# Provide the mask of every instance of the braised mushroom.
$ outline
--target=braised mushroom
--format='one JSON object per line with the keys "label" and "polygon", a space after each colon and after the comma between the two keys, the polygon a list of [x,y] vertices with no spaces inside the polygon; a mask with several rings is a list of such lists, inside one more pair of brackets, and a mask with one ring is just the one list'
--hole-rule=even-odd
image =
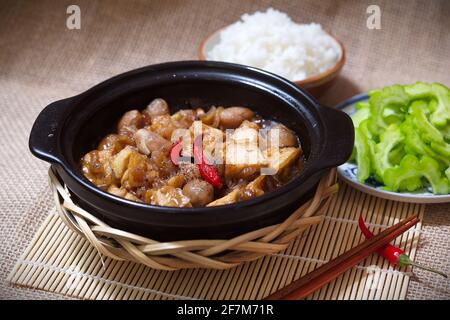
{"label": "braised mushroom", "polygon": [[152,152],[159,150],[169,150],[171,143],[167,140],[162,137],[158,134],[151,131],[147,129],[141,129],[134,133],[134,138],[137,147],[139,151],[143,154],[148,155]]}
{"label": "braised mushroom", "polygon": [[119,134],[123,134],[128,136],[132,136],[136,131],[144,126],[144,119],[141,113],[137,110],[133,110],[126,112],[119,121],[118,126],[118,130]]}
{"label": "braised mushroom", "polygon": [[170,113],[169,107],[166,101],[160,98],[157,98],[152,101],[143,112],[144,117],[147,124],[150,124],[153,119],[158,116],[165,115],[169,115]]}
{"label": "braised mushroom", "polygon": [[220,125],[225,128],[235,128],[239,127],[244,120],[250,120],[252,119],[254,115],[253,111],[247,108],[243,107],[228,107],[230,108],[225,108],[220,114]]}
{"label": "braised mushroom", "polygon": [[99,142],[98,150],[110,150],[113,155],[118,153],[119,152],[128,145],[133,146],[135,143],[133,139],[126,135],[112,134],[111,134],[102,139],[100,143]]}
{"label": "braised mushroom", "polygon": [[297,138],[292,131],[285,126],[281,124],[278,123],[273,126],[272,126],[271,130],[278,130],[279,146],[279,147],[283,148],[284,147],[293,147],[297,146]]}
{"label": "braised mushroom", "polygon": [[214,200],[214,189],[212,185],[203,180],[196,179],[188,182],[183,188],[183,194],[187,196],[190,200],[191,204],[195,207],[202,207]]}

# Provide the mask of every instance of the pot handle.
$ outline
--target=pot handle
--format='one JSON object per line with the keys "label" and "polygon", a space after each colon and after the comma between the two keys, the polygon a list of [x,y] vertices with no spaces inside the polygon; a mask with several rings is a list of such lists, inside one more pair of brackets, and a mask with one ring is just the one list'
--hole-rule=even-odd
{"label": "pot handle", "polygon": [[349,115],[337,109],[323,106],[321,106],[323,118],[325,126],[325,132],[322,150],[320,156],[321,162],[317,163],[318,169],[324,169],[334,167],[343,164],[350,158],[354,144],[354,128],[353,123]]}
{"label": "pot handle", "polygon": [[59,127],[64,118],[64,115],[71,101],[71,97],[67,99],[61,100],[52,103],[45,107],[40,113],[34,123],[29,138],[29,147],[32,154],[41,159],[51,163],[62,163],[58,156],[58,147],[57,143],[59,131]]}

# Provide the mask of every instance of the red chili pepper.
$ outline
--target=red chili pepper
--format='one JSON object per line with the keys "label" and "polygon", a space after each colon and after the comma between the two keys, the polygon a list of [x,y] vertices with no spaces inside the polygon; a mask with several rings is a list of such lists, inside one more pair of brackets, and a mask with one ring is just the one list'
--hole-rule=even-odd
{"label": "red chili pepper", "polygon": [[200,173],[204,180],[212,185],[216,188],[221,188],[223,185],[222,181],[214,166],[206,163],[203,155],[202,144],[202,137],[200,134],[195,140],[193,146],[194,161],[196,163]]}
{"label": "red chili pepper", "polygon": [[[412,261],[409,256],[405,254],[403,250],[399,248],[389,244],[377,250],[377,253],[384,257],[394,265],[398,265],[400,267],[413,266],[432,272],[439,274],[446,278],[447,278],[447,275],[439,271],[418,264]],[[367,227],[362,216],[360,216],[358,220],[358,224],[361,231],[366,239],[370,239],[374,237],[374,235]]]}
{"label": "red chili pepper", "polygon": [[172,162],[174,164],[178,166],[181,157],[182,145],[181,141],[178,141],[171,147],[169,155]]}
{"label": "red chili pepper", "polygon": [[220,177],[217,173],[216,169],[211,165],[206,164],[202,163],[204,164],[197,164],[197,165],[199,169],[200,173],[205,181],[209,183],[214,187],[219,189],[221,188],[223,184]]}

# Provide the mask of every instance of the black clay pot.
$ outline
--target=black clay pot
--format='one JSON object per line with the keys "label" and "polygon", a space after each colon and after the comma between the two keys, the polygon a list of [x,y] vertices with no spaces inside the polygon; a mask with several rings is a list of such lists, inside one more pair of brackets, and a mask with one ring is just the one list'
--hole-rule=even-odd
{"label": "black clay pot", "polygon": [[[282,78],[258,69],[234,64],[198,61],[185,61],[154,65],[131,71],[112,78],[79,95],[50,104],[40,113],[33,126],[29,142],[31,151],[35,156],[51,163],[53,168],[68,187],[77,203],[113,227],[139,234],[163,241],[186,239],[214,239],[231,237],[282,221],[313,194],[315,186],[327,169],[345,162],[351,154],[354,140],[354,130],[350,117],[337,110],[321,106],[310,96],[294,84]],[[158,97],[165,99],[174,113],[177,109],[201,106],[207,108],[213,105],[232,106],[236,105],[249,107],[265,118],[275,119],[295,131],[300,138],[306,157],[306,164],[301,174],[283,187],[259,197],[234,204],[208,208],[177,208],[153,206],[120,198],[103,191],[92,184],[81,173],[79,161],[84,154],[96,147],[102,137],[114,131],[116,123],[123,113],[132,109],[144,109],[149,102]]]}

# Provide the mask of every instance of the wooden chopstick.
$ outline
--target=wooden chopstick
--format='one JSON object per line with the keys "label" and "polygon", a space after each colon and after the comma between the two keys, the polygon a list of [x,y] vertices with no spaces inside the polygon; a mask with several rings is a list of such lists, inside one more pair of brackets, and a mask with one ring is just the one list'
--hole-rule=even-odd
{"label": "wooden chopstick", "polygon": [[316,269],[310,273],[263,299],[266,300],[294,300],[301,299],[335,279],[341,274],[363,260],[372,253],[381,247],[389,243],[410,228],[419,222],[417,215],[413,215],[408,218],[403,220],[395,225],[386,229],[371,239],[364,242]]}

